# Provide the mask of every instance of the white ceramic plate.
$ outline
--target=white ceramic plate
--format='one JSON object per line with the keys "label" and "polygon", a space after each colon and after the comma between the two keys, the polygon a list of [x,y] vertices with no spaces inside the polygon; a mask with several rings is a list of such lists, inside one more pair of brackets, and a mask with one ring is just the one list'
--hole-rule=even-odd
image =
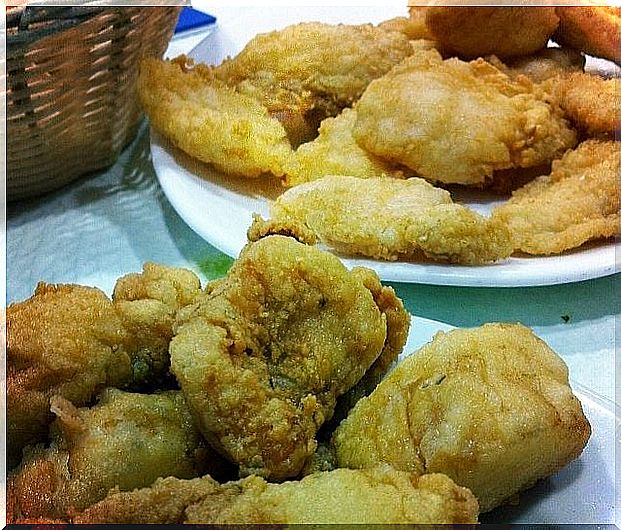
{"label": "white ceramic plate", "polygon": [[[173,146],[160,135],[153,132],[151,139],[151,148],[155,170],[163,190],[173,207],[190,227],[208,242],[229,256],[236,257],[246,242],[246,232],[252,221],[253,212],[268,217],[268,201],[275,198],[284,191],[277,181],[263,181],[224,177],[207,165],[192,159]],[[341,256],[347,266],[365,266],[376,270],[382,280],[388,281],[445,285],[495,287],[530,286],[575,282],[613,274],[618,270],[615,259],[615,242],[588,244],[575,251],[552,257],[513,257],[499,263],[477,267],[435,263],[385,262],[369,259],[351,259]],[[219,25],[190,53],[196,61],[217,64],[227,56],[236,54],[254,34],[302,20],[321,20],[329,22],[377,22],[404,13],[402,8],[389,6],[383,9],[371,8],[308,8],[271,10],[267,8],[214,9]],[[488,214],[497,202],[496,196],[473,192],[453,197],[481,213]]]}
{"label": "white ceramic plate", "polygon": [[[481,522],[500,524],[615,524],[615,445],[621,434],[617,429],[620,419],[614,404],[605,398],[598,396],[579,384],[572,383],[572,388],[582,404],[585,414],[592,426],[592,435],[582,455],[555,475],[539,482],[532,488],[520,494],[518,505],[501,507],[481,516]],[[404,352],[410,354],[429,341],[437,331],[448,331],[453,326],[413,316],[408,340]]]}

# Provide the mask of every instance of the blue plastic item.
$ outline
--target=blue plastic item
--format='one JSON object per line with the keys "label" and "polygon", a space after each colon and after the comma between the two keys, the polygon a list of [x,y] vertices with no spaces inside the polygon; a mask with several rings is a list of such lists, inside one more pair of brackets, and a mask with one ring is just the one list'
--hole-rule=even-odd
{"label": "blue plastic item", "polygon": [[199,29],[207,25],[213,24],[216,22],[216,18],[211,15],[202,12],[190,7],[184,7],[181,12],[175,30],[175,34],[179,33]]}

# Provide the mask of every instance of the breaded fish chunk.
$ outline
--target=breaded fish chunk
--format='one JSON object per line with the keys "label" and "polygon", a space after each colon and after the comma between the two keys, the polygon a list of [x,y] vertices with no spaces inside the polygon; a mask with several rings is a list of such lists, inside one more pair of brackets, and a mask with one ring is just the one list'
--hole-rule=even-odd
{"label": "breaded fish chunk", "polygon": [[[339,109],[350,105],[357,100],[370,82],[386,73],[396,64],[412,53],[408,38],[400,32],[388,31],[370,24],[354,25],[340,24],[336,25],[317,22],[305,22],[255,36],[238,55],[225,61],[214,69],[214,76],[230,85],[237,85],[243,82],[258,83],[264,86],[281,87],[285,85],[291,90],[300,94],[306,91]],[[269,86],[264,80],[270,80]]]}
{"label": "breaded fish chunk", "polygon": [[200,280],[191,270],[171,267],[149,262],[144,264],[142,273],[131,273],[117,279],[112,296],[115,309],[125,327],[139,343],[132,350],[132,368],[134,381],[152,381],[156,385],[168,372],[170,365],[168,346],[173,334],[173,326],[176,314],[179,309],[196,301],[201,292]]}
{"label": "breaded fish chunk", "polygon": [[52,285],[40,283],[31,299],[10,305],[7,310],[7,419],[9,468],[20,461],[22,447],[46,440],[52,416],[49,399],[55,395],[63,396],[77,406],[84,406],[105,387],[140,388],[159,382],[169,370],[168,343],[171,337],[174,315],[179,307],[193,300],[200,291],[200,282],[192,272],[154,264],[145,264],[143,273],[128,276],[118,281],[112,301],[99,289],[75,285]]}
{"label": "breaded fish chunk", "polygon": [[105,497],[113,487],[125,491],[150,485],[159,477],[193,478],[206,467],[199,462],[204,456],[202,438],[194,426],[192,418],[181,391],[173,391],[150,395],[129,393],[114,389],[106,389],[95,407],[77,409],[66,400],[57,396],[52,399],[52,410],[58,416],[52,426],[52,445],[48,448],[38,446],[31,448],[19,468],[9,477],[8,492],[8,506],[9,518],[12,522],[40,517],[67,518],[72,512],[81,511]]}
{"label": "breaded fish chunk", "polygon": [[561,358],[527,328],[518,324],[487,324],[479,328],[439,332],[431,342],[404,360],[378,387],[369,397],[361,400],[337,430],[332,440],[339,465],[354,468],[369,468],[381,463],[389,463],[395,468],[419,473],[445,473],[459,485],[469,488],[477,498],[482,512],[490,510],[542,478],[552,474],[580,454],[590,435],[590,426],[582,411],[581,405],[569,386],[567,368]]}
{"label": "breaded fish chunk", "polygon": [[149,117],[151,125],[178,147],[190,155],[226,173],[250,177],[256,177],[269,173],[279,176],[283,174],[283,165],[292,152],[285,130],[279,121],[269,115],[267,109],[254,99],[212,80],[198,67],[197,71],[186,66],[186,59],[182,57],[174,61],[163,61],[155,59],[146,59],[141,63],[137,86],[138,93],[144,110]]}
{"label": "breaded fish chunk", "polygon": [[512,79],[482,59],[467,63],[456,59],[442,60],[439,53],[427,50],[418,53],[407,59],[382,78],[371,83],[356,106],[357,119],[353,132],[354,139],[366,150],[393,163],[403,164],[430,181],[481,187],[488,183],[494,171],[513,168],[538,166],[559,157],[567,149],[575,145],[576,135],[552,104],[547,102],[526,78]]}
{"label": "breaded fish chunk", "polygon": [[84,405],[98,392],[106,386],[126,386],[132,379],[130,344],[131,336],[124,327],[109,298],[101,290],[75,285],[52,285],[39,283],[33,296],[26,301],[9,305],[7,310],[7,446],[9,465],[19,462],[24,445],[37,443],[46,440],[49,424],[53,418],[50,408],[50,397],[60,395],[79,405]]}
{"label": "breaded fish chunk", "polygon": [[419,259],[423,256],[436,260],[473,264],[480,264],[508,257],[513,252],[508,229],[502,222],[490,220],[461,205],[452,202],[449,192],[434,187],[423,179],[415,178],[399,180],[386,177],[363,179],[346,176],[328,176],[319,180],[297,186],[285,192],[271,206],[272,222],[286,224],[288,219],[305,225],[317,234],[318,238],[338,251],[350,255],[359,255],[388,260]]}
{"label": "breaded fish chunk", "polygon": [[[210,283],[203,299],[179,312],[175,335],[170,346],[172,369],[192,409],[201,431],[213,447],[239,466],[242,476],[254,473],[276,480],[297,476],[316,447],[315,435],[320,426],[332,416],[337,398],[354,386],[392,340],[388,337],[387,317],[375,299],[381,287],[377,275],[364,269],[347,270],[335,256],[282,236],[269,236],[247,246],[224,278]],[[391,289],[386,288],[382,296],[395,296]],[[386,304],[394,309],[397,304]]]}
{"label": "breaded fish chunk", "polygon": [[573,49],[562,47],[549,47],[541,50],[531,55],[518,57],[501,61],[496,56],[486,57],[489,62],[511,77],[516,77],[519,75],[525,75],[535,83],[540,83],[560,75],[583,72],[586,60],[583,54]]}
{"label": "breaded fish chunk", "polygon": [[471,492],[454,484],[448,477],[440,474],[430,474],[419,477],[414,474],[396,471],[387,465],[369,470],[356,470],[342,469],[310,475],[299,481],[274,484],[255,476],[220,486],[208,477],[186,481],[171,478],[158,481],[151,488],[125,493],[113,494],[74,519],[75,523],[159,524],[168,523],[215,524],[338,524],[476,523],[478,514],[477,502]]}
{"label": "breaded fish chunk", "polygon": [[496,208],[492,214],[492,218],[506,223],[511,231],[516,249],[531,254],[556,254],[569,249],[578,247],[588,240],[611,237],[620,232],[619,196],[621,187],[619,153],[617,143],[613,141],[604,142],[589,140],[579,145],[577,149],[567,153],[562,159],[553,163],[551,174],[539,177],[514,192],[510,200]]}
{"label": "breaded fish chunk", "polygon": [[621,80],[614,78],[605,79],[597,75],[585,73],[575,73],[550,80],[544,87],[551,90],[559,99],[560,106],[565,112],[568,118],[578,128],[591,136],[607,135],[614,136],[615,132],[621,131]]}
{"label": "breaded fish chunk", "polygon": [[285,171],[286,175],[284,181],[286,186],[294,186],[304,182],[316,180],[327,175],[349,175],[364,178],[385,175],[396,177],[405,177],[402,169],[367,152],[357,144],[352,135],[352,130],[356,122],[356,111],[352,109],[344,109],[342,113],[336,117],[325,119],[320,125],[318,137],[311,141],[300,146],[296,151]]}
{"label": "breaded fish chunk", "polygon": [[544,48],[559,24],[559,18],[556,14],[554,7],[480,7],[455,6],[429,6],[425,12],[425,23],[430,32],[442,48],[462,57],[473,58],[489,55],[496,55],[500,57],[510,57],[528,55]]}
{"label": "breaded fish chunk", "polygon": [[556,7],[556,13],[560,20],[559,26],[553,37],[555,41],[598,57],[602,57],[621,64],[621,7],[601,5],[601,2],[595,2],[588,0],[581,0],[581,6],[563,7]]}

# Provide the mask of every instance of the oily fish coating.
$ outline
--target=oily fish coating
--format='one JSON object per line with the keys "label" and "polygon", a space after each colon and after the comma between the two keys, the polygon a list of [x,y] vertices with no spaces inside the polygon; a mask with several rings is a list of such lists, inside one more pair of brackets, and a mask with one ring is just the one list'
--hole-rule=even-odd
{"label": "oily fish coating", "polygon": [[419,177],[402,180],[385,177],[362,179],[349,176],[327,176],[321,179],[294,187],[279,197],[270,207],[272,221],[283,225],[301,223],[316,234],[318,238],[338,251],[351,255],[362,255],[384,260],[419,259],[423,256],[436,260],[470,264],[480,264],[508,257],[513,249],[507,226],[496,220],[490,220],[463,206],[452,202],[449,192],[435,187]]}
{"label": "oily fish coating", "polygon": [[404,61],[385,76],[371,83],[357,104],[357,120],[352,133],[355,139],[365,150],[395,163],[403,164],[430,181],[480,187],[486,184],[496,170],[541,165],[557,157],[575,144],[576,135],[553,106],[537,95],[526,78],[513,80],[482,59],[467,63],[454,58],[443,61],[438,52],[427,50],[416,53]]}
{"label": "oily fish coating", "polygon": [[253,98],[237,93],[233,89],[214,81],[205,67],[187,68],[186,58],[182,56],[175,61],[145,60],[141,64],[137,87],[141,103],[153,126],[186,153],[224,172],[249,177],[256,177],[269,173],[279,176],[283,174],[283,165],[292,150],[284,128],[279,121],[269,115],[267,109]]}
{"label": "oily fish coating", "polygon": [[269,236],[247,246],[226,277],[211,284],[202,300],[180,312],[175,336],[170,345],[172,369],[193,411],[202,433],[218,451],[239,465],[241,475],[255,473],[274,480],[296,476],[317,447],[314,437],[321,424],[332,416],[337,397],[351,388],[381,354],[387,335],[386,319],[366,286],[368,271],[348,271],[336,257],[283,236]]}
{"label": "oily fish coating", "polygon": [[112,494],[73,519],[75,523],[168,524],[172,523],[219,524],[412,524],[473,523],[477,521],[478,509],[475,497],[465,488],[458,487],[446,475],[430,474],[420,477],[414,474],[395,470],[388,465],[369,470],[357,470],[341,469],[313,474],[301,480],[274,484],[256,476],[220,485],[207,476],[199,479],[183,480],[172,478],[160,479],[151,488]]}
{"label": "oily fish coating", "polygon": [[92,408],[76,408],[67,400],[58,396],[52,398],[52,409],[57,417],[52,426],[52,441],[49,447],[38,446],[29,448],[22,463],[9,478],[8,514],[12,522],[47,517],[66,519],[76,511],[80,511],[104,498],[113,487],[126,491],[150,485],[160,476],[175,476],[181,478],[191,478],[206,470],[199,461],[205,456],[200,449],[204,446],[181,392],[173,391],[150,395],[124,392],[116,389],[107,389],[102,394],[98,403]]}
{"label": "oily fish coating", "polygon": [[619,150],[616,142],[588,140],[554,163],[550,175],[541,176],[514,192],[510,200],[494,209],[491,217],[507,225],[511,231],[516,248],[530,254],[540,255],[555,254],[577,247],[590,240],[612,237],[621,231],[619,211],[621,182]]}
{"label": "oily fish coating", "polygon": [[468,487],[477,498],[482,513],[498,506],[515,494],[556,471],[580,454],[590,435],[590,426],[569,386],[567,369],[560,357],[526,327],[518,324],[487,324],[479,328],[438,333],[431,342],[404,360],[377,388],[369,397],[361,400],[334,434],[332,441],[339,465],[354,468],[372,467],[381,462],[391,464],[394,468],[421,473],[445,473],[461,486]]}

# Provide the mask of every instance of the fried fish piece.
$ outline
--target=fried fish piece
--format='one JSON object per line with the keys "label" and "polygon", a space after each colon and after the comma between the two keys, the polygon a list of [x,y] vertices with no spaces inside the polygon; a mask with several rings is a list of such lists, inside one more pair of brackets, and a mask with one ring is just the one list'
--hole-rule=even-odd
{"label": "fried fish piece", "polygon": [[233,462],[239,463],[242,476],[254,473],[276,480],[296,476],[316,449],[315,435],[320,426],[332,416],[337,398],[353,387],[381,354],[387,343],[387,316],[378,305],[369,286],[371,279],[376,286],[380,282],[374,274],[363,269],[348,271],[336,257],[283,236],[269,236],[247,246],[224,278],[210,283],[203,299],[179,312],[175,335],[170,346],[172,369],[193,411],[200,429],[212,446]]}
{"label": "fried fish piece", "polygon": [[550,175],[542,176],[513,192],[511,200],[493,209],[492,218],[508,224],[516,249],[530,254],[555,254],[577,247],[590,240],[610,237],[620,233],[619,197],[621,184],[619,154],[616,142],[590,140],[582,143],[574,150],[567,153],[561,160],[554,162]]}
{"label": "fried fish piece", "polygon": [[75,523],[159,524],[168,523],[217,524],[409,524],[476,523],[478,514],[477,502],[471,492],[456,485],[443,474],[430,474],[419,477],[411,473],[395,471],[387,465],[369,470],[354,470],[342,469],[310,475],[300,481],[271,484],[259,477],[253,476],[221,486],[208,478],[185,481],[171,478],[157,481],[152,488],[115,494],[93,506],[74,519]]}
{"label": "fried fish piece", "polygon": [[554,78],[544,84],[544,88],[548,90],[558,98],[560,106],[565,112],[568,118],[578,128],[590,136],[614,136],[616,132],[621,131],[621,81],[617,78],[606,79],[594,74],[584,73],[575,73]]}
{"label": "fried fish piece", "polygon": [[425,12],[425,23],[433,37],[443,49],[465,58],[475,58],[487,55],[495,55],[501,57],[513,57],[531,54],[545,47],[559,24],[559,18],[556,14],[554,7],[477,7],[455,6],[428,6]]}
{"label": "fried fish piece", "polygon": [[434,40],[430,32],[425,23],[426,7],[410,7],[408,11],[408,16],[395,17],[384,21],[377,25],[379,28],[390,31],[398,31],[404,34],[411,40]]}
{"label": "fried fish piece", "polygon": [[73,285],[52,285],[39,283],[33,296],[26,301],[10,305],[7,309],[7,446],[9,466],[18,462],[24,446],[44,441],[47,437],[49,424],[53,418],[50,408],[50,398],[57,393],[79,405],[84,405],[105,386],[126,386],[133,379],[129,346],[131,338],[107,296],[98,289]]}
{"label": "fried fish piece", "polygon": [[486,57],[486,60],[511,77],[516,77],[519,75],[525,75],[535,83],[540,83],[555,77],[572,73],[578,73],[584,70],[586,59],[581,53],[573,49],[564,47],[550,47],[541,50],[531,55],[513,58],[502,61],[495,56]]}
{"label": "fried fish piece", "polygon": [[9,468],[18,463],[23,446],[45,441],[53,416],[50,410],[50,398],[58,394],[78,406],[85,405],[106,386],[141,389],[162,380],[169,367],[168,344],[171,337],[174,314],[180,306],[193,300],[200,291],[200,282],[192,272],[153,264],[145,264],[143,273],[120,279],[115,289],[114,303],[99,289],[75,285],[52,285],[40,283],[31,299],[10,305],[7,310],[7,423]]}
{"label": "fried fish piece", "polygon": [[137,84],[137,90],[143,108],[150,120],[151,125],[182,150],[200,160],[211,164],[221,172],[249,177],[256,177],[269,173],[278,176],[283,175],[283,165],[293,151],[282,123],[270,116],[267,109],[253,98],[242,94],[214,80],[206,67],[189,68],[185,56],[173,61],[163,61],[151,58],[144,60],[141,64]]}
{"label": "fried fish piece", "polygon": [[186,269],[165,266],[149,262],[144,264],[142,273],[131,273],[119,278],[115,285],[112,296],[115,310],[120,317],[123,325],[139,342],[132,349],[132,369],[134,382],[147,381],[151,387],[161,386],[163,380],[168,374],[170,363],[168,346],[173,334],[173,326],[176,313],[180,308],[195,302],[201,291],[200,281],[194,273]]}
{"label": "fried fish piece", "polygon": [[518,324],[487,324],[479,328],[437,333],[433,340],[399,364],[368,398],[362,399],[336,431],[333,439],[338,465],[354,468],[366,468],[387,462],[397,469],[421,473],[445,473],[459,485],[469,488],[477,498],[482,512],[490,510],[542,478],[550,475],[580,455],[590,435],[590,426],[582,411],[581,405],[569,386],[567,368],[561,358],[527,328]]}
{"label": "fried fish piece", "polygon": [[452,202],[449,192],[434,187],[423,179],[415,178],[400,180],[385,177],[362,179],[346,176],[328,176],[319,180],[297,186],[285,192],[271,206],[272,221],[284,225],[288,222],[301,223],[317,234],[318,238],[338,251],[348,255],[359,255],[388,260],[415,260],[425,256],[432,259],[469,264],[480,264],[508,257],[513,249],[507,227],[501,222],[487,219],[464,206]]}
{"label": "fried fish piece", "polygon": [[114,389],[106,389],[94,407],[77,409],[70,402],[58,396],[52,397],[52,410],[58,416],[52,426],[52,443],[48,449],[40,445],[29,449],[20,467],[8,478],[8,505],[9,519],[13,522],[41,517],[68,519],[73,512],[82,510],[104,498],[113,487],[125,491],[150,485],[159,477],[193,478],[210,466],[200,462],[207,456],[205,445],[195,426],[181,391],[172,391],[151,395],[129,393]]}
{"label": "fried fish piece", "polygon": [[318,137],[312,141],[301,145],[290,160],[290,164],[286,168],[284,182],[286,186],[294,186],[304,182],[316,180],[326,175],[350,175],[363,178],[387,175],[399,178],[406,176],[402,168],[381,159],[365,150],[357,144],[352,135],[352,130],[355,124],[357,115],[355,109],[345,109],[338,117],[324,119],[321,124]]}
{"label": "fried fish piece", "polygon": [[[306,116],[315,113],[323,118],[337,114],[342,108],[350,106],[358,99],[370,81],[382,75],[412,52],[408,37],[397,31],[388,31],[370,24],[352,25],[305,22],[255,36],[239,54],[214,68],[213,72],[215,77],[230,86],[244,87],[253,86],[257,87],[256,93],[262,93],[266,95],[263,101],[274,102],[273,92],[281,93],[287,99],[287,93],[294,93],[304,101],[300,112]],[[311,106],[307,105],[307,96],[311,97]]]}
{"label": "fried fish piece", "polygon": [[564,7],[556,7],[556,13],[560,20],[558,28],[553,37],[556,42],[582,51],[588,54],[608,59],[621,65],[621,7],[598,5],[594,2],[587,0],[582,0],[580,6]]}
{"label": "fried fish piece", "polygon": [[494,171],[519,167],[524,168],[541,165],[558,157],[576,143],[576,135],[554,105],[524,77],[513,80],[483,59],[468,63],[455,59],[442,60],[439,53],[427,50],[419,52],[407,59],[382,78],[371,83],[356,106],[357,119],[353,132],[354,139],[366,150],[382,158],[407,166],[420,176],[432,181],[481,187],[490,182]]}

